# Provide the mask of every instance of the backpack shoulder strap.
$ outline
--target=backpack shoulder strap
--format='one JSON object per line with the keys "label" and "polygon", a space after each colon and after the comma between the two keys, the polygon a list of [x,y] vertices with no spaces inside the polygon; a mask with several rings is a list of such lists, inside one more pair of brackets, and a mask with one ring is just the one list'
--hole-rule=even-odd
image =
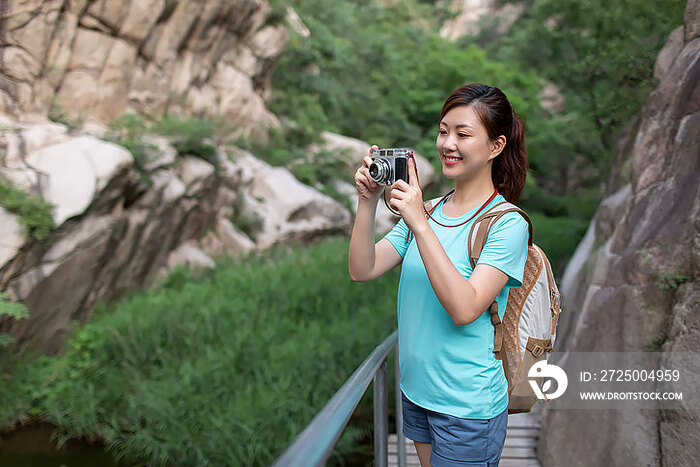
{"label": "backpack shoulder strap", "polygon": [[438,204],[443,198],[441,197],[437,197],[432,199],[425,202],[424,205],[425,205],[425,209],[432,214],[435,209],[436,209]]}
{"label": "backpack shoulder strap", "polygon": [[494,206],[475,220],[471,227],[468,239],[468,252],[469,258],[472,268],[475,268],[476,264],[487,239],[489,231],[499,218],[509,212],[518,212],[528,222],[528,245],[533,245],[533,230],[532,223],[529,217],[523,210],[511,203],[507,202],[503,202]]}

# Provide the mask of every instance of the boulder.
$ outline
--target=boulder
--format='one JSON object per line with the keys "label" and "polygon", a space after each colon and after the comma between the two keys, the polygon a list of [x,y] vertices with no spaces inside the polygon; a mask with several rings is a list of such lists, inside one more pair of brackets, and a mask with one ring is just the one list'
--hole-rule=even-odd
{"label": "boulder", "polygon": [[[369,154],[370,144],[358,139],[326,131],[322,133],[323,144],[311,146],[308,151],[312,154],[322,150],[336,154],[338,158],[344,162],[348,168],[349,181],[354,183],[354,174],[357,169],[362,163],[363,158]],[[424,189],[430,186],[437,181],[437,174],[429,161],[417,152],[413,152],[416,160],[416,166],[421,186]],[[313,163],[313,155],[309,161]]]}
{"label": "boulder", "polygon": [[108,182],[114,178],[116,174],[131,166],[133,162],[132,155],[123,147],[88,136],[79,136],[62,143],[51,145],[27,155],[28,166],[43,177],[39,187],[41,196],[56,207],[53,212],[55,224],[59,225],[69,218],[83,213],[92,202],[98,192],[105,188]]}
{"label": "boulder", "polygon": [[448,0],[443,2],[454,16],[447,19],[443,24],[440,31],[441,36],[450,40],[456,40],[463,36],[476,34],[484,27],[484,23],[489,21],[493,24],[497,24],[497,33],[502,34],[506,33],[511,26],[524,10],[524,3],[505,3],[494,0]]}
{"label": "boulder", "polygon": [[172,269],[178,266],[186,266],[192,269],[210,268],[208,269],[215,268],[215,262],[200,249],[198,247],[195,242],[185,242],[170,253],[167,262],[167,268]]}
{"label": "boulder", "polygon": [[299,240],[308,240],[325,232],[346,231],[350,225],[350,213],[342,204],[308,186],[301,183],[285,168],[272,166],[254,157],[250,152],[235,149],[233,159],[227,171],[240,180],[239,190],[241,198],[238,203],[242,212],[235,214],[243,221],[257,225],[255,239],[258,248],[268,248],[281,242]]}
{"label": "boulder", "polygon": [[242,257],[254,250],[256,246],[254,242],[242,232],[235,227],[230,220],[225,217],[219,217],[214,230],[209,231],[205,237],[200,242],[200,246],[203,252],[209,256],[218,257],[228,256],[237,257]]}
{"label": "boulder", "polygon": [[18,216],[5,210],[0,206],[0,225],[2,225],[2,229],[0,232],[0,268],[6,264],[10,260],[16,256],[20,248],[25,243],[24,233],[21,224],[19,223]]}
{"label": "boulder", "polygon": [[[582,352],[639,352],[650,349],[664,351],[662,365],[672,363],[687,351],[692,353],[700,341],[698,314],[700,247],[700,140],[700,89],[696,84],[700,70],[700,37],[688,38],[688,30],[697,30],[699,0],[690,0],[686,6],[685,40],[678,52],[668,52],[675,45],[669,45],[662,54],[676,59],[659,58],[662,80],[648,97],[631,153],[629,184],[609,194],[599,208],[563,279],[564,312],[561,321],[564,331],[557,339],[558,350]],[[692,465],[697,457],[700,434],[692,428],[700,422],[697,411],[688,401],[697,401],[697,389],[689,380],[674,386],[685,394],[675,409],[639,410],[545,410],[538,454],[543,466],[636,465]],[[700,371],[700,361],[694,356],[680,366],[669,365],[695,375]],[[679,33],[675,30],[668,44],[679,43]]]}
{"label": "boulder", "polygon": [[335,231],[346,231],[350,225],[350,214],[340,203],[299,182],[286,168],[272,167],[264,171],[258,172],[245,192],[248,206],[254,207],[256,214],[263,220],[263,228],[255,241],[263,249],[288,240],[308,239],[321,233]]}

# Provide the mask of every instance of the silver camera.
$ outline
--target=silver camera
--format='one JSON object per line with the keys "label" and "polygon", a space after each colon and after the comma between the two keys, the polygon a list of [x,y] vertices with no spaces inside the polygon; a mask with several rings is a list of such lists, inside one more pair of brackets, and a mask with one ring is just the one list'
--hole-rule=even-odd
{"label": "silver camera", "polygon": [[373,161],[369,167],[369,173],[371,178],[379,184],[389,186],[393,185],[396,181],[402,179],[408,183],[409,178],[408,171],[408,159],[413,156],[413,151],[408,149],[394,148],[386,149],[374,149],[371,156]]}

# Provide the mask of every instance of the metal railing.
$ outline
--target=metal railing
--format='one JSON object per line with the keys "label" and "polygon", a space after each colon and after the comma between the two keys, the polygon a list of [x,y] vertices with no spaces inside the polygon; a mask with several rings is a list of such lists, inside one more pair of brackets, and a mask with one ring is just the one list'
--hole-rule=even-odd
{"label": "metal railing", "polygon": [[[387,358],[392,349],[397,348],[397,331],[395,331],[381,343],[354,372],[292,444],[274,463],[272,467],[294,467],[323,466],[333,450],[357,405],[366,391],[371,380],[373,380],[374,402],[374,445],[375,467],[387,467],[388,455]],[[403,435],[403,428],[398,353],[396,351],[395,366],[396,419],[398,458],[398,467],[405,467],[405,439]]]}

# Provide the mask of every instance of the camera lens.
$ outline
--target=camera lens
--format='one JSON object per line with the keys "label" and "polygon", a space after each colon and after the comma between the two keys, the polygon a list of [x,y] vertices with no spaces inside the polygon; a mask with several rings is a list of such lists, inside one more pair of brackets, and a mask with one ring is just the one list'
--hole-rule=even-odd
{"label": "camera lens", "polygon": [[369,166],[369,172],[370,176],[375,182],[379,183],[383,183],[389,178],[391,171],[388,161],[378,158]]}

